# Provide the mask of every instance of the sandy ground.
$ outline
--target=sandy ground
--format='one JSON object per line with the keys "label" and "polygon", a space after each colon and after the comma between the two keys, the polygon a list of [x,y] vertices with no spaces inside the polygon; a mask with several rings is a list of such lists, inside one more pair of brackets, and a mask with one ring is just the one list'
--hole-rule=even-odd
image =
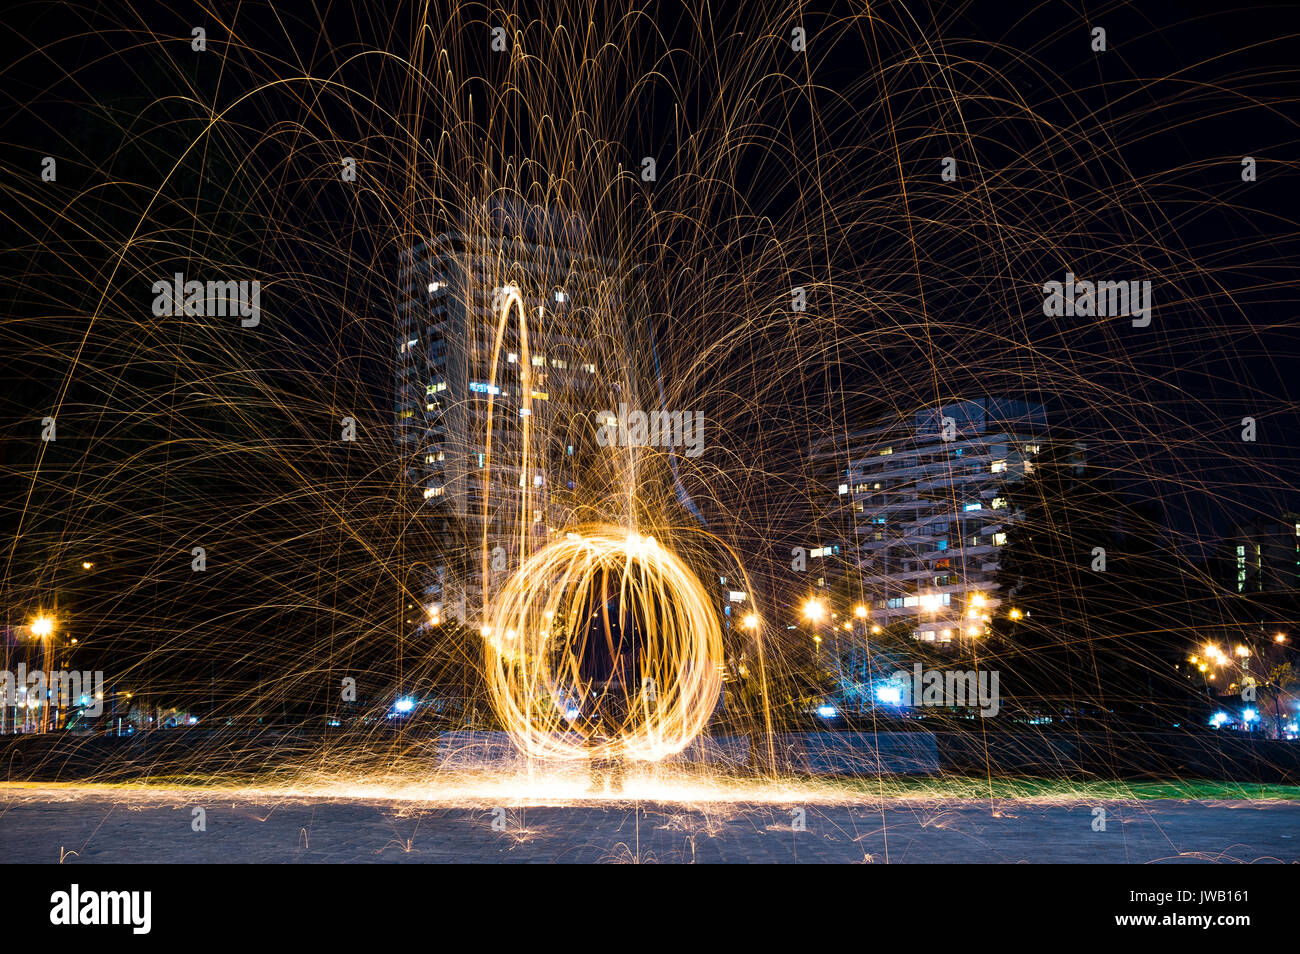
{"label": "sandy ground", "polygon": [[[145,793],[93,788],[35,788],[0,789],[0,855],[8,863],[295,863],[578,862],[885,863],[1005,863],[1300,862],[1300,803],[1265,801],[1100,801],[1095,804],[973,800],[903,800],[881,804],[701,804],[611,800],[564,805],[456,804],[360,798],[336,799],[190,791]],[[1097,809],[1105,810],[1105,831],[1097,830]],[[206,830],[195,831],[199,807]]]}

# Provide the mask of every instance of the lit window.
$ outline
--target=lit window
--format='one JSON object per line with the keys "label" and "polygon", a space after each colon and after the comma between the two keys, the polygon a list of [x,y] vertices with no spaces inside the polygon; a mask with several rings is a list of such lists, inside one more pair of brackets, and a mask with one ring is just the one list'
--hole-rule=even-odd
{"label": "lit window", "polygon": [[428,284],[428,292],[431,294],[438,292],[445,286],[439,281],[433,281]]}
{"label": "lit window", "polygon": [[542,367],[545,363],[545,358],[541,355],[534,355],[531,359],[531,364],[535,367]]}
{"label": "lit window", "polygon": [[562,291],[556,291],[554,298],[557,303],[564,303],[568,301],[568,297],[566,292]]}
{"label": "lit window", "polygon": [[965,512],[978,511],[982,509],[982,504],[978,502],[972,502],[964,505],[963,509]]}
{"label": "lit window", "polygon": [[498,396],[501,392],[498,386],[480,382],[471,382],[469,385],[469,390],[478,393],[484,393]]}
{"label": "lit window", "polygon": [[840,484],[838,487],[838,495],[844,495],[848,493],[848,484]]}
{"label": "lit window", "polygon": [[998,532],[993,535],[993,542],[995,546],[1002,546],[1006,544],[1007,538],[1006,532]]}
{"label": "lit window", "polygon": [[991,503],[992,509],[1005,509],[1007,506],[1007,500],[1002,497],[994,497]]}
{"label": "lit window", "polygon": [[892,446],[879,450],[879,456],[886,456],[891,455],[893,452]]}
{"label": "lit window", "polygon": [[1007,462],[1004,460],[999,460],[991,462],[991,473],[997,474],[1005,472],[1007,468]]}
{"label": "lit window", "polygon": [[518,359],[518,355],[513,352],[509,352],[507,358],[507,362],[512,364],[517,363]]}
{"label": "lit window", "polygon": [[531,398],[535,400],[549,400],[549,392],[533,390],[531,393]]}

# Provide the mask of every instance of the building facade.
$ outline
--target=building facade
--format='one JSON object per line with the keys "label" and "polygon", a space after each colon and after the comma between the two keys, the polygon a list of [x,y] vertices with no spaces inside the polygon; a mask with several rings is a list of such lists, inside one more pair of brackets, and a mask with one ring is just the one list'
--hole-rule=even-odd
{"label": "building facade", "polygon": [[[497,207],[481,227],[440,234],[405,251],[401,268],[396,347],[396,435],[404,476],[412,495],[413,524],[429,553],[418,573],[430,621],[453,620],[477,627],[482,621],[486,589],[514,570],[523,556],[578,519],[585,460],[593,454],[594,410],[608,404],[609,328],[622,312],[616,262],[589,253],[583,223],[537,208]],[[522,307],[504,307],[517,297]]]}
{"label": "building facade", "polygon": [[[913,638],[926,643],[951,644],[982,637],[998,604],[992,589],[1012,518],[1003,489],[1032,472],[1034,458],[1048,442],[1047,416],[1043,406],[1009,399],[987,398],[955,402],[885,419],[850,436],[847,463],[835,481],[845,553],[841,573],[850,573],[873,631],[905,628]],[[1075,444],[1071,462],[1083,466],[1084,446]],[[823,560],[828,549],[841,541],[822,541]]]}
{"label": "building facade", "polygon": [[1300,588],[1300,514],[1288,513],[1279,518],[1260,518],[1235,526],[1230,539],[1230,562],[1236,591],[1243,594],[1276,593],[1293,592]]}

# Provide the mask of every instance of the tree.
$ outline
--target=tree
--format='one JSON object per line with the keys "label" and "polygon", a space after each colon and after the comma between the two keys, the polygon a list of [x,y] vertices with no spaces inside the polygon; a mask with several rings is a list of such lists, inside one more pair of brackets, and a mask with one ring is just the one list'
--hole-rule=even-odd
{"label": "tree", "polygon": [[1154,507],[1125,500],[1107,479],[1072,460],[1072,447],[1050,445],[1033,462],[1032,474],[1003,490],[1013,516],[995,584],[1004,608],[995,623],[991,649],[1004,673],[1002,684],[1008,696],[1026,707],[1074,715],[1114,712],[1153,717],[1185,705],[1188,692],[1175,667],[1190,625],[1189,572],[1162,546],[1162,533]]}

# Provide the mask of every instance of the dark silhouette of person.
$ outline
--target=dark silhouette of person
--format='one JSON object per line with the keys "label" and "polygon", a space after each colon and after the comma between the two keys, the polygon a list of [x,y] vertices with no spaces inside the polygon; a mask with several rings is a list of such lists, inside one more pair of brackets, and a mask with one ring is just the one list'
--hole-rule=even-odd
{"label": "dark silhouette of person", "polygon": [[[619,572],[607,568],[600,570],[589,593],[585,612],[580,618],[580,639],[579,676],[587,687],[589,707],[587,744],[592,747],[615,740],[627,722],[641,683],[644,664],[644,639],[637,610],[630,592],[621,593],[622,576]],[[591,763],[592,787],[601,788],[607,778],[613,791],[621,791],[625,768],[623,758],[593,759]]]}

